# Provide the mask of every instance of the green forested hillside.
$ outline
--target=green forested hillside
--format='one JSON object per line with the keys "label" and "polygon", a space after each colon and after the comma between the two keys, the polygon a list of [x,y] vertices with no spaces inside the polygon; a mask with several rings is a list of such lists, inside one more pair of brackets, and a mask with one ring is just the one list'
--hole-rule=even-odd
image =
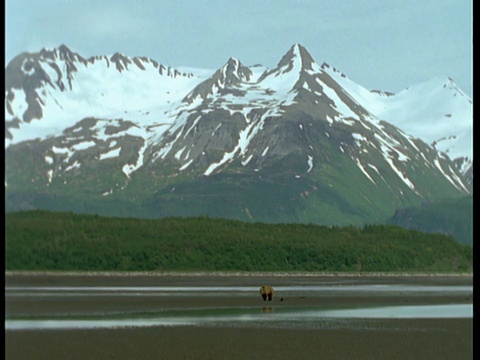
{"label": "green forested hillside", "polygon": [[6,270],[151,271],[322,271],[330,272],[343,271],[401,271],[442,272],[471,271],[472,261],[472,247],[457,243],[453,237],[439,234],[428,234],[391,225],[372,225],[361,228],[353,227],[330,227],[314,225],[249,223],[232,220],[205,218],[171,218],[155,220],[118,218],[39,211],[6,213]]}
{"label": "green forested hillside", "polygon": [[455,199],[447,199],[425,203],[420,206],[412,207],[397,211],[393,217],[389,220],[389,224],[400,226],[409,229],[414,229],[431,233],[442,233],[452,235],[461,243],[473,245],[473,195]]}

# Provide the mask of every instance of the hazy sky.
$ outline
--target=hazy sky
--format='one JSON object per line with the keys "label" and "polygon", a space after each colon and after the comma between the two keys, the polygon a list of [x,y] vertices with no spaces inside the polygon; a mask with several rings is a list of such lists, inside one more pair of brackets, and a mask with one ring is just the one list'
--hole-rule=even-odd
{"label": "hazy sky", "polygon": [[472,96],[472,0],[216,0],[6,0],[6,59],[6,63],[22,51],[37,52],[43,47],[52,48],[64,44],[84,57],[95,55],[111,55],[117,51],[132,56],[147,56],[165,65],[216,69],[220,67],[233,55],[246,65],[260,64],[273,68],[292,44],[299,43],[306,47],[318,64],[326,62],[344,73],[354,81],[369,89],[378,89],[396,92],[436,76],[450,76],[468,95]]}

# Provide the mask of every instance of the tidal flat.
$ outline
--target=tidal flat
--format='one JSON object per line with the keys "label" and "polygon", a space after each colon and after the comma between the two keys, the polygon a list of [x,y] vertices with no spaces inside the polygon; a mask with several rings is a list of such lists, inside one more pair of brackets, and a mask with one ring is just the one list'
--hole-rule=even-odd
{"label": "tidal flat", "polygon": [[[251,359],[268,357],[276,359],[406,359],[471,359],[473,355],[473,280],[471,275],[459,276],[326,275],[218,274],[60,274],[7,273],[5,277],[6,359],[104,359],[111,358],[134,359]],[[263,301],[257,289],[263,284],[270,284],[276,289],[273,302]]]}

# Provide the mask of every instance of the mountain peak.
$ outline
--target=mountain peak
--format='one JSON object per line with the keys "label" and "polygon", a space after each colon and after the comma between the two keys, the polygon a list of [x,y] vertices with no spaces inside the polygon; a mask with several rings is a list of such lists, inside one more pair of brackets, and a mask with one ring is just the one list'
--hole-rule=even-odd
{"label": "mountain peak", "polygon": [[310,54],[305,47],[298,43],[292,45],[288,51],[282,58],[278,64],[277,68],[287,67],[287,72],[297,64],[302,68],[300,69],[309,70],[313,70],[313,65],[315,62],[313,58]]}
{"label": "mountain peak", "polygon": [[58,47],[53,49],[42,48],[39,54],[40,54],[41,57],[48,58],[53,60],[57,59],[65,61],[74,61],[79,59],[84,60],[80,55],[74,52],[64,44],[62,44]]}
{"label": "mountain peak", "polygon": [[220,89],[223,91],[227,88],[237,87],[243,83],[251,81],[253,77],[253,72],[249,68],[245,66],[237,59],[233,57],[230,57],[227,62],[210,77],[199,84],[182,100],[185,102],[190,103],[199,96],[204,99],[211,95]]}
{"label": "mountain peak", "polygon": [[240,63],[240,61],[234,57],[230,57],[227,62],[226,64],[236,64]]}
{"label": "mountain peak", "polygon": [[73,53],[70,48],[68,48],[65,44],[61,44],[58,48],[58,50],[60,53],[67,54],[71,54]]}
{"label": "mountain peak", "polygon": [[233,57],[230,57],[226,64],[220,69],[222,75],[223,81],[226,85],[232,85],[237,84],[241,82],[249,82],[253,74],[251,70],[247,67],[242,64],[239,60]]}
{"label": "mountain peak", "polygon": [[465,101],[471,101],[471,99],[462,91],[451,77],[447,76],[438,76],[429,79],[419,84],[414,85],[408,87],[400,92],[403,94],[409,93],[411,94],[413,93],[419,96],[427,94],[432,94],[439,91],[444,92],[445,96],[457,96],[461,98],[465,99]]}

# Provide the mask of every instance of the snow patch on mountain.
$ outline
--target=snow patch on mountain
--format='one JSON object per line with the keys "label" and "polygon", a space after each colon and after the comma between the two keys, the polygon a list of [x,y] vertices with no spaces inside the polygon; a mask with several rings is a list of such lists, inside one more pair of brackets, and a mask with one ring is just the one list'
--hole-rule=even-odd
{"label": "snow patch on mountain", "polygon": [[434,160],[434,164],[447,179],[453,185],[458,189],[461,190],[468,191],[461,180],[455,174],[449,166],[449,172],[446,172],[445,170],[440,163],[438,158]]}
{"label": "snow patch on mountain", "polygon": [[365,168],[358,158],[354,158],[355,162],[358,167],[364,174],[373,184],[377,186],[376,182],[373,179],[370,175],[366,170]]}
{"label": "snow patch on mountain", "polygon": [[121,148],[120,147],[109,150],[108,152],[100,154],[99,156],[99,160],[101,160],[113,158],[120,156],[120,155]]}
{"label": "snow patch on mountain", "polygon": [[343,89],[347,92],[359,103],[376,117],[395,125],[411,136],[419,138],[431,144],[437,149],[447,154],[452,159],[466,156],[469,160],[465,166],[472,165],[473,155],[473,102],[449,77],[437,77],[420,84],[407,88],[396,94],[389,94],[368,90],[352,81],[347,77],[328,66],[323,69],[341,85]]}
{"label": "snow patch on mountain", "polygon": [[[251,123],[247,125],[247,126],[244,130],[240,131],[237,145],[230,151],[224,153],[223,158],[219,162],[211,164],[204,173],[204,175],[208,176],[212,174],[215,170],[219,168],[223,165],[234,160],[236,156],[238,157],[243,156],[246,152],[248,148],[250,142],[253,137],[262,129],[266,115],[262,115],[264,116],[254,118]],[[251,157],[242,163],[244,166],[250,161]]]}
{"label": "snow patch on mountain", "polygon": [[308,156],[307,162],[308,166],[307,173],[309,173],[313,168],[314,163],[313,162],[313,157],[309,155]]}
{"label": "snow patch on mountain", "polygon": [[[80,120],[87,117],[110,118],[123,118],[138,122],[144,126],[154,126],[160,122],[173,122],[172,118],[164,117],[165,113],[179,105],[186,92],[202,81],[211,73],[207,70],[200,70],[191,76],[171,75],[181,73],[173,69],[166,70],[160,75],[157,63],[149,60],[137,60],[141,66],[131,66],[126,70],[120,71],[111,65],[111,57],[102,57],[96,60],[74,63],[76,71],[67,73],[65,59],[55,58],[42,58],[37,62],[38,68],[34,70],[37,75],[43,74],[46,78],[44,86],[35,90],[42,113],[41,119],[34,118],[29,122],[20,122],[18,128],[9,127],[13,139],[6,139],[6,148],[11,144],[33,139],[44,139],[49,136],[60,133],[66,128],[73,126]],[[6,122],[22,118],[29,105],[22,89],[10,88],[12,101],[5,101],[13,114],[6,110]],[[66,88],[59,85],[60,81],[68,77],[71,85]]]}

